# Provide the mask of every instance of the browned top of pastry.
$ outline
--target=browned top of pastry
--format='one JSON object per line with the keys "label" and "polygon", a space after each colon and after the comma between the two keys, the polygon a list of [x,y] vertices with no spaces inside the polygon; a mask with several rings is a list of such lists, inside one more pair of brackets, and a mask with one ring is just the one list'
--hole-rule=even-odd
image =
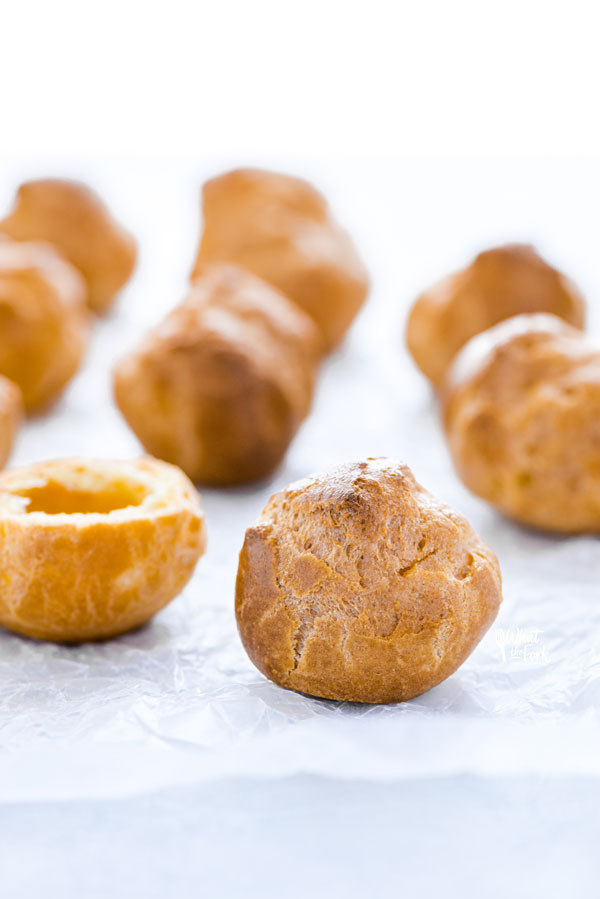
{"label": "browned top of pastry", "polygon": [[251,658],[260,670],[280,685],[329,698],[376,702],[398,701],[420,694],[448,676],[468,656],[496,615],[500,599],[500,575],[495,557],[477,536],[465,519],[420,487],[407,466],[385,459],[371,459],[301,480],[271,497],[257,524],[247,531],[238,574],[236,608],[241,637]]}
{"label": "browned top of pastry", "polygon": [[584,326],[585,308],[584,300],[574,284],[537,254],[532,246],[515,244],[494,248],[480,253],[468,267],[447,277],[422,294],[412,307],[407,327],[407,344],[418,366],[434,384],[439,385],[452,359],[467,340],[504,319],[523,313],[549,312],[580,328]]}
{"label": "browned top of pastry", "polygon": [[444,413],[449,415],[453,397],[462,389],[483,389],[491,399],[500,404],[514,400],[517,394],[572,370],[583,361],[587,364],[596,357],[597,351],[584,338],[581,332],[555,315],[541,313],[514,316],[477,335],[464,346],[449,368],[440,396]]}
{"label": "browned top of pastry", "polygon": [[247,168],[234,170],[208,180],[203,187],[203,208],[206,218],[211,218],[211,233],[204,235],[203,244],[209,251],[211,238],[218,241],[220,228],[226,229],[226,239],[231,240],[231,215],[234,208],[237,220],[237,239],[241,241],[257,226],[279,228],[284,220],[297,223],[307,219],[324,222],[328,220],[330,215],[327,203],[323,195],[305,180],[285,174],[258,169]]}
{"label": "browned top of pastry", "polygon": [[313,363],[319,361],[323,353],[322,339],[310,318],[279,292],[234,264],[215,264],[205,263],[198,267],[195,279],[184,300],[154,333],[168,334],[174,321],[178,324],[173,330],[179,334],[179,340],[194,340],[186,328],[186,323],[201,322],[203,327],[233,342],[246,353],[250,353],[255,361],[264,353],[266,358],[277,349],[282,358],[295,349],[312,358]]}

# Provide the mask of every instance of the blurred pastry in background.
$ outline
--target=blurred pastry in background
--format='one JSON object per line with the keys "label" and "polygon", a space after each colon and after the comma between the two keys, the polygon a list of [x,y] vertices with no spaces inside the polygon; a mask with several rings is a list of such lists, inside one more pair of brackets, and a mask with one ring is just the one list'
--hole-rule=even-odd
{"label": "blurred pastry in background", "polygon": [[398,702],[418,696],[450,676],[466,660],[495,619],[501,600],[501,578],[497,559],[463,517],[422,489],[407,466],[388,459],[370,459],[300,480],[272,496],[256,524],[248,529],[240,556],[236,589],[236,615],[241,639],[251,660],[263,674],[280,686],[329,699],[376,703]]}
{"label": "blurred pastry in background", "polygon": [[82,274],[87,285],[87,303],[95,313],[103,313],[109,308],[118,292],[128,281],[134,269],[137,252],[135,240],[114,218],[100,197],[88,187],[78,182],[56,179],[29,181],[21,185],[17,192],[13,211],[0,222],[0,230],[16,240],[44,240],[56,245],[63,254]]}
{"label": "blurred pastry in background", "polygon": [[180,593],[192,574],[205,545],[204,521],[197,492],[180,470],[155,459],[121,461],[74,458],[49,461],[7,471],[0,475],[0,569],[3,578],[0,596],[0,626],[30,637],[61,642],[75,642],[104,639],[138,628]]}
{"label": "blurred pastry in background", "polygon": [[520,523],[549,531],[572,533],[600,533],[600,349],[592,346],[581,332],[555,316],[540,314],[514,317],[473,338],[459,353],[448,373],[442,393],[443,422],[451,455],[458,474],[472,491]]}
{"label": "blurred pastry in background", "polygon": [[11,454],[17,433],[22,420],[23,410],[22,398],[19,388],[10,380],[0,375],[0,468],[4,467]]}
{"label": "blurred pastry in background", "polygon": [[81,275],[52,245],[40,242],[19,242],[7,239],[0,241],[0,373],[17,384],[21,391],[25,407],[28,412],[36,411],[54,401],[78,369],[86,347],[90,317],[86,304],[86,285]]}
{"label": "blurred pastry in background", "polygon": [[417,298],[410,312],[406,330],[407,346],[418,367],[435,386],[439,387],[450,363],[458,351],[470,338],[507,318],[524,313],[546,312],[556,315],[581,330],[584,326],[586,304],[576,286],[565,276],[546,262],[531,246],[516,244],[493,248],[479,254],[468,267],[447,277],[427,290]]}
{"label": "blurred pastry in background", "polygon": [[331,349],[340,342],[366,299],[369,286],[368,275],[349,236],[334,220],[323,196],[305,181],[291,176],[260,170],[242,169],[226,173],[206,182],[203,189],[203,212],[204,226],[192,280],[206,263],[215,261],[236,263],[275,286],[311,316],[323,333],[327,348]]}
{"label": "blurred pastry in background", "polygon": [[116,369],[114,386],[117,405],[147,451],[179,466],[196,482],[213,485],[241,484],[263,478],[275,471],[310,408],[318,363],[323,351],[322,338],[312,319],[271,285],[235,265],[215,264],[197,268],[196,277],[184,301],[169,314]]}

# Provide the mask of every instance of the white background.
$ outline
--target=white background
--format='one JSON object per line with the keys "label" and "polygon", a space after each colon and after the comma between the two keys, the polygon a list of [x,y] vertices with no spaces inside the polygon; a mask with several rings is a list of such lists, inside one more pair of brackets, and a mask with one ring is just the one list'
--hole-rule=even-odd
{"label": "white background", "polygon": [[[229,165],[253,163],[301,173],[318,183],[355,237],[373,275],[373,293],[346,346],[325,366],[314,410],[272,483],[242,492],[204,492],[210,546],[189,589],[146,630],[101,648],[43,647],[8,635],[0,637],[0,816],[3,889],[7,896],[283,896],[509,895],[590,896],[595,892],[600,731],[598,721],[599,556],[596,540],[556,540],[523,532],[468,495],[451,471],[430,395],[402,347],[403,320],[414,293],[488,243],[510,239],[530,239],[577,280],[590,302],[593,331],[600,288],[600,157],[598,32],[592,3],[392,3],[376,2],[58,3],[0,3],[0,208],[7,208],[16,185],[27,176],[61,174],[82,177],[94,184],[140,241],[140,267],[111,317],[97,326],[85,367],[52,415],[26,425],[13,462],[62,454],[129,455],[139,448],[110,403],[110,366],[145,327],[182,297],[197,238],[200,183]],[[274,489],[307,472],[345,458],[376,454],[404,456],[425,485],[462,510],[498,552],[505,577],[505,603],[496,628],[455,678],[413,703],[380,711],[314,702],[268,685],[249,665],[236,638],[231,606],[235,559],[245,528]],[[540,658],[502,657],[501,642],[517,625],[540,633]]]}

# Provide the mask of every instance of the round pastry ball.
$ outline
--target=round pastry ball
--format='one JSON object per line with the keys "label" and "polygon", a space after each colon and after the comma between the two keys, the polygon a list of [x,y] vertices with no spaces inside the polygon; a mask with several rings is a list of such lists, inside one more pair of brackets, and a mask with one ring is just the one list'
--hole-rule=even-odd
{"label": "round pastry ball", "polygon": [[242,642],[256,667],[279,686],[330,699],[380,703],[408,700],[439,684],[463,663],[495,619],[501,600],[501,580],[497,559],[464,519],[417,484],[408,466],[386,459],[370,459],[298,481],[271,498],[256,525],[248,529],[240,556],[236,592],[236,615]]}
{"label": "round pastry ball", "polygon": [[449,371],[442,397],[444,427],[455,468],[467,487],[509,516],[526,525],[557,532],[600,532],[600,350],[590,345],[581,333],[555,316],[539,314],[518,316],[498,325],[468,342]]}
{"label": "round pastry ball", "polygon": [[310,318],[272,286],[234,265],[208,265],[199,273],[185,300],[115,369],[115,400],[131,427],[149,453],[179,465],[195,482],[214,485],[240,484],[266,477],[279,465],[291,441],[310,409],[317,366],[323,349],[320,334]]}
{"label": "round pastry ball", "polygon": [[205,262],[223,261],[237,263],[275,286],[310,315],[322,331],[327,346],[330,350],[341,341],[366,298],[369,286],[368,275],[349,236],[332,217],[323,196],[304,180],[273,172],[244,169],[226,173],[207,182],[203,190],[203,210],[204,228],[192,279]]}
{"label": "round pastry ball", "polygon": [[153,459],[119,462],[110,460],[68,459],[36,464],[0,474],[0,572],[3,580],[0,595],[0,626],[30,637],[61,642],[77,642],[102,639],[124,633],[145,623],[185,587],[205,546],[204,524],[197,493],[186,477],[174,467]]}
{"label": "round pastry ball", "polygon": [[86,347],[89,328],[89,314],[85,303],[86,289],[83,279],[77,270],[65,260],[53,246],[43,243],[2,240],[0,244],[0,373],[19,385],[27,412],[35,411],[54,401],[79,368]]}
{"label": "round pastry ball", "polygon": [[10,456],[16,436],[22,420],[23,410],[21,392],[15,384],[6,378],[0,375],[0,468],[4,467]]}
{"label": "round pastry ball", "polygon": [[117,293],[129,279],[135,266],[137,251],[135,240],[114,218],[99,196],[88,187],[77,182],[57,179],[28,181],[19,187],[13,211],[0,224],[0,231],[17,240],[44,240],[54,244],[81,273],[87,283],[87,302],[94,312],[101,313],[107,310]]}
{"label": "round pastry ball", "polygon": [[507,245],[481,252],[468,267],[449,276],[423,293],[414,303],[409,316],[406,333],[408,349],[420,369],[434,385],[439,386],[450,363],[460,348],[472,337],[504,319],[523,313],[547,312],[558,316],[578,328],[584,328],[585,302],[574,284],[540,257],[532,247],[525,245]]}

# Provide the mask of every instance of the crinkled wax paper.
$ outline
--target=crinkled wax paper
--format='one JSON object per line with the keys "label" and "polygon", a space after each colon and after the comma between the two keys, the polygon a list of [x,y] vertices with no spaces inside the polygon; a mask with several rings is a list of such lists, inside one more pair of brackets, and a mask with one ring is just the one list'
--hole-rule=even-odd
{"label": "crinkled wax paper", "polygon": [[[467,493],[452,471],[439,427],[433,398],[400,345],[401,311],[390,302],[391,285],[377,289],[344,348],[325,365],[313,413],[295,442],[284,466],[269,483],[241,490],[202,492],[209,536],[208,549],[186,591],[146,627],[114,641],[70,647],[30,641],[4,632],[0,634],[0,795],[5,799],[115,795],[225,775],[271,776],[306,771],[335,776],[386,778],[453,773],[600,772],[598,708],[600,696],[600,546],[594,538],[561,539],[522,530]],[[234,578],[244,531],[276,488],[317,468],[370,454],[406,458],[422,483],[463,512],[499,555],[504,578],[504,601],[497,622],[464,666],[451,678],[417,700],[394,706],[367,706],[316,700],[275,687],[252,667],[238,639],[233,610]],[[54,411],[26,426],[13,463],[71,454],[126,456],[139,453],[139,447],[111,403],[109,372],[114,361],[178,294],[165,288],[161,310],[143,302],[151,282],[140,273],[139,287],[126,291],[113,315],[97,326],[85,367]]]}

